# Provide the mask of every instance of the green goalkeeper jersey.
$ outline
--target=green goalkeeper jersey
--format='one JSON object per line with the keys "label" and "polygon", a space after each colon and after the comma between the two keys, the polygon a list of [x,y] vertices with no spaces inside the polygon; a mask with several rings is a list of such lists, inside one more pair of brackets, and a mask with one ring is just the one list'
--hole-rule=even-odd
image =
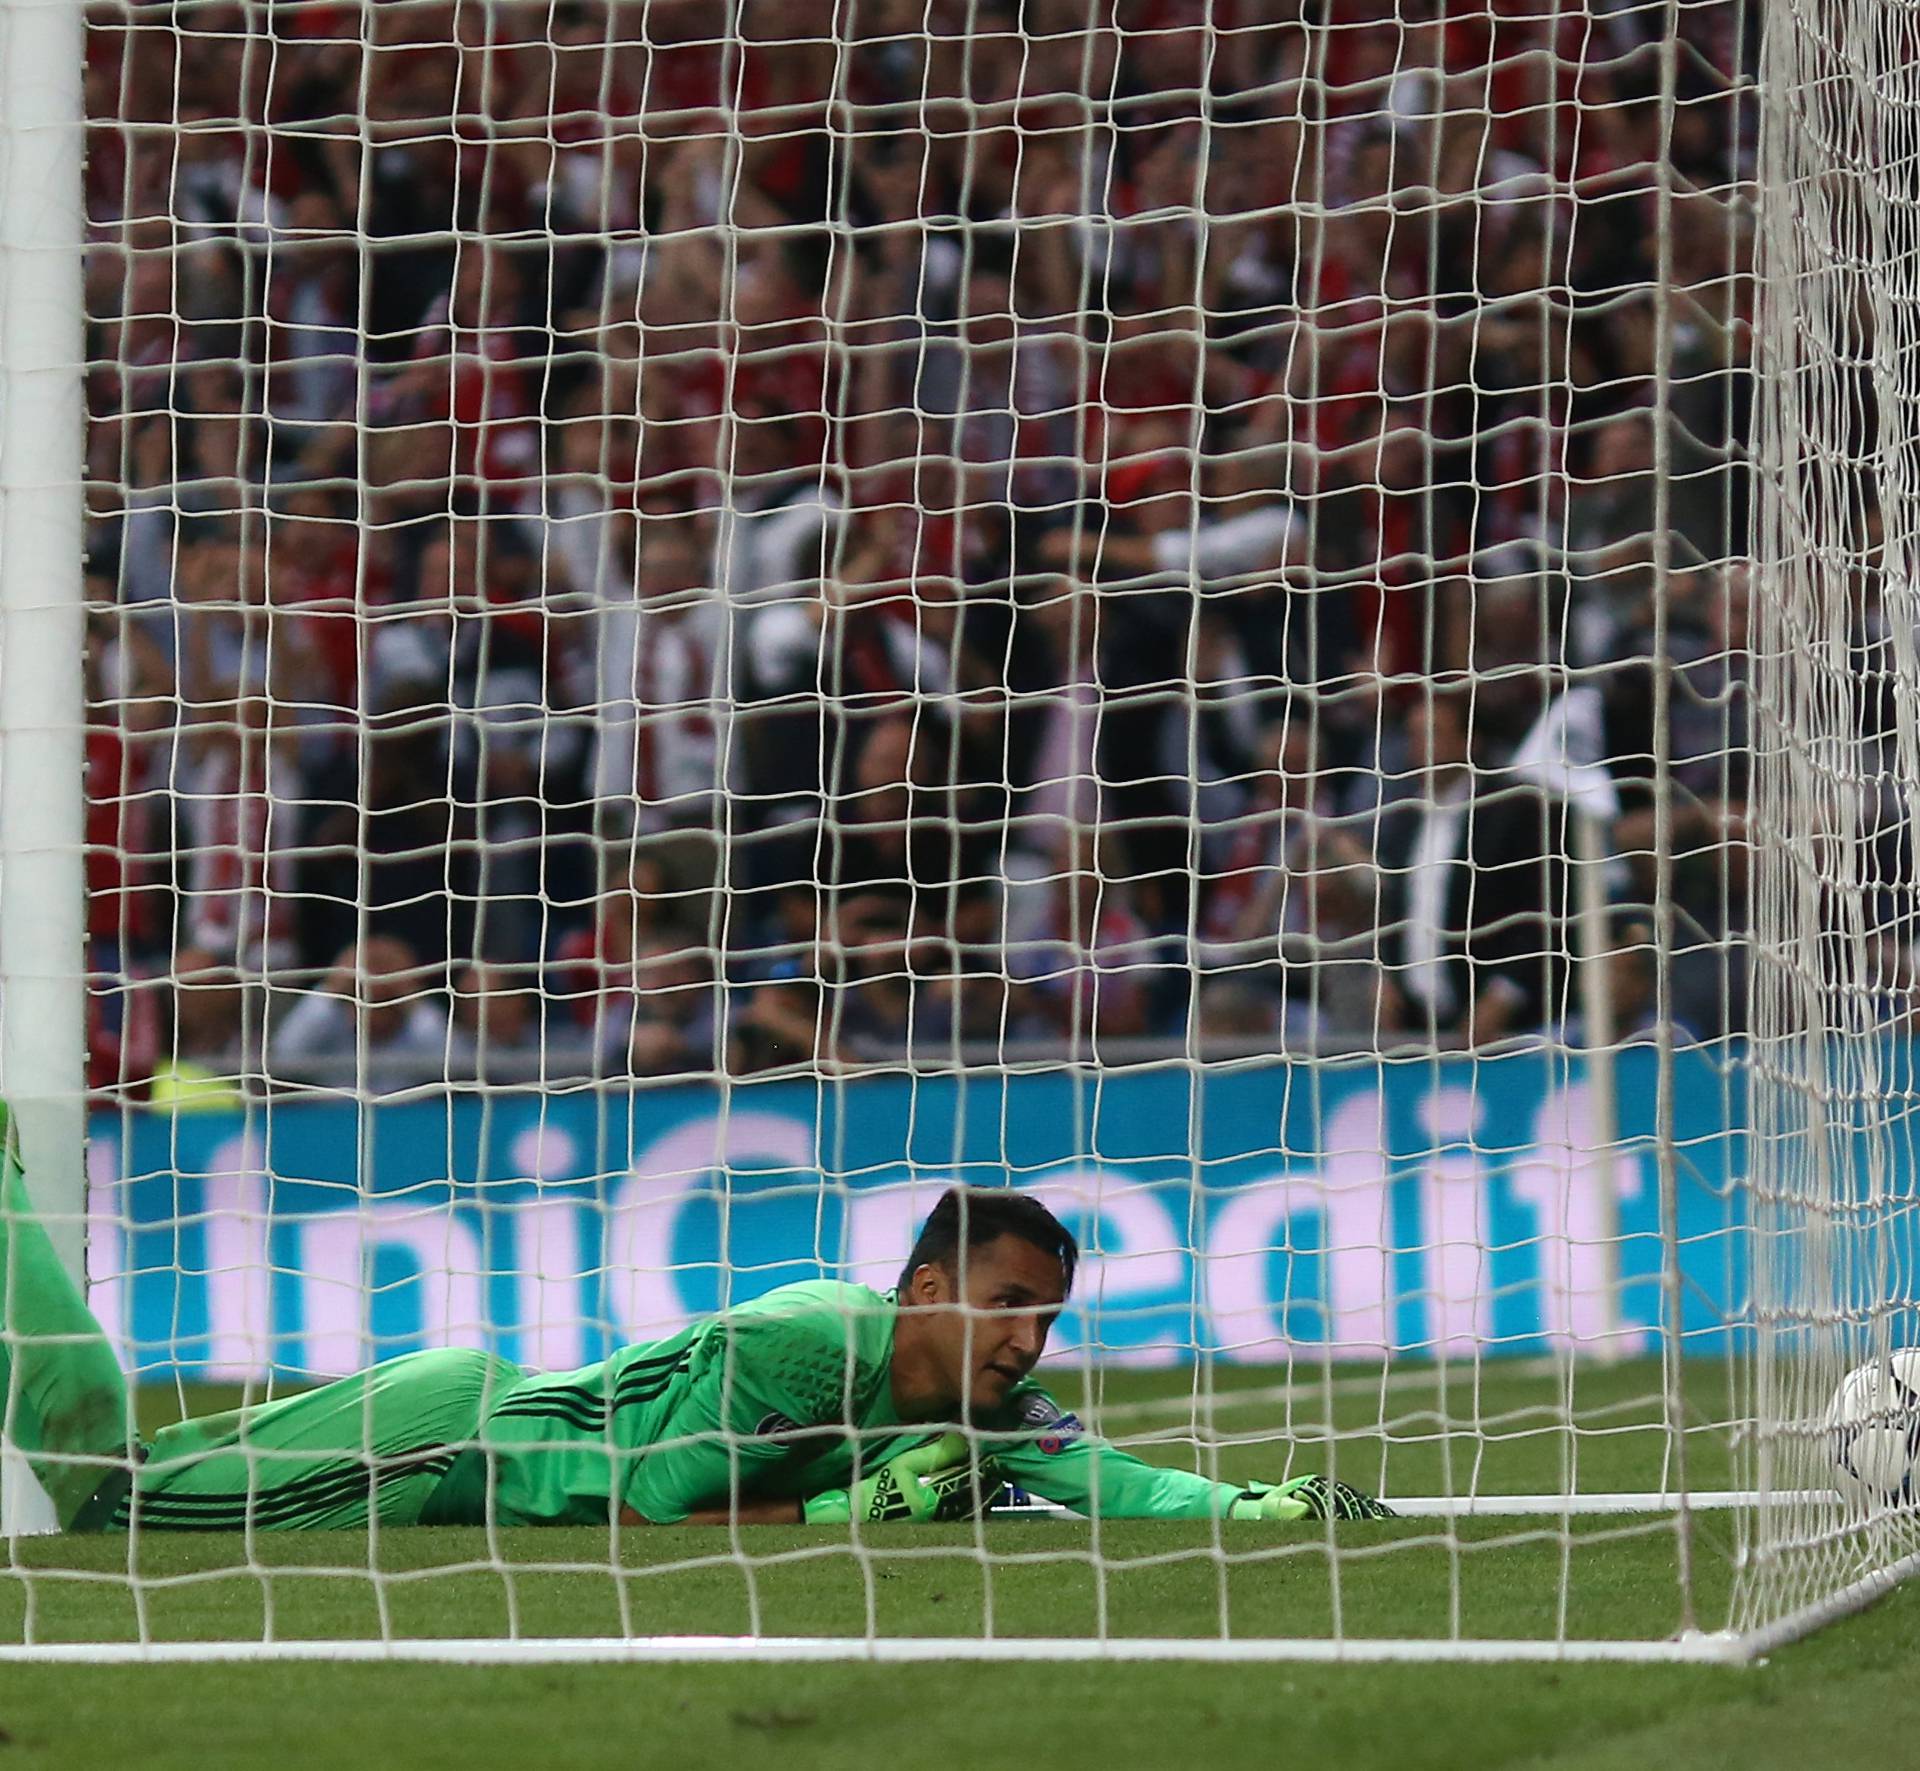
{"label": "green goalkeeper jersey", "polygon": [[[848,1484],[901,1452],[934,1438],[948,1423],[904,1423],[894,1408],[889,1381],[897,1302],[864,1286],[816,1280],[788,1286],[690,1326],[664,1341],[622,1349],[603,1362],[569,1373],[532,1375],[499,1392],[480,1424],[481,1456],[462,1460],[432,1510],[436,1522],[484,1519],[490,1466],[494,1518],[504,1524],[607,1522],[623,1503],[648,1520],[667,1524],[729,1503],[729,1497],[798,1499]],[[1223,1513],[1239,1490],[1191,1473],[1149,1465],[1086,1434],[1036,1382],[1018,1385],[998,1413],[972,1421],[984,1455],[996,1456],[1007,1481],[1076,1510],[1114,1517],[1204,1517]]]}

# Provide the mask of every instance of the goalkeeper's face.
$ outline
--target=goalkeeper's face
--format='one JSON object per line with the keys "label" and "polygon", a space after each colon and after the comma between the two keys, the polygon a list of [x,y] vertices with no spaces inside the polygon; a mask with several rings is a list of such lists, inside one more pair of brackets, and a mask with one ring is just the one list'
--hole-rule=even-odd
{"label": "goalkeeper's face", "polygon": [[972,1409],[987,1413],[999,1408],[1012,1388],[1029,1375],[1042,1354],[1051,1327],[1065,1301],[1064,1278],[1058,1258],[1010,1234],[964,1252],[955,1271],[933,1264],[919,1268],[909,1289],[914,1303],[935,1306],[924,1319],[949,1391],[956,1404],[964,1397]]}

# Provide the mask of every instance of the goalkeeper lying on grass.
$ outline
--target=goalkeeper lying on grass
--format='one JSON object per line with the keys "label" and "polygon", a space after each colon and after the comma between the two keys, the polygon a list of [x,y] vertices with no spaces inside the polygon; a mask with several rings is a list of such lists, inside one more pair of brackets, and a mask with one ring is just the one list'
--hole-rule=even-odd
{"label": "goalkeeper lying on grass", "polygon": [[1113,1518],[1226,1518],[1274,1522],[1383,1516],[1389,1509],[1343,1484],[1314,1476],[1242,1488],[1143,1462],[1088,1435],[1030,1376],[1071,1286],[1079,1251],[1071,1234],[1037,1201],[1009,1191],[949,1190],[925,1222],[894,1295],[827,1280],[795,1284],[579,1371],[540,1375],[476,1350],[408,1354],[312,1391],[165,1428],[128,1455],[128,1395],[111,1351],[33,1217],[9,1137],[0,1210],[0,1274],[11,1274],[0,1360],[9,1426],[71,1530],[305,1529],[383,1524],[816,1523],[970,1518],[1008,1481],[1075,1511]]}

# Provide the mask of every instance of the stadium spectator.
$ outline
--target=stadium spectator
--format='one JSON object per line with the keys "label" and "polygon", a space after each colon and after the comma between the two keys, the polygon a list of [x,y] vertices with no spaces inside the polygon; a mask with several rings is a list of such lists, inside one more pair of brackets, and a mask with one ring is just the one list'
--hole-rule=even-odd
{"label": "stadium spectator", "polygon": [[721,994],[707,950],[691,945],[676,945],[656,937],[645,942],[634,957],[632,986],[623,1005],[615,1005],[602,1024],[603,1062],[607,1073],[640,1077],[720,1073],[727,1059],[716,1047],[717,1030],[721,1024]]}
{"label": "stadium spectator", "polygon": [[566,590],[593,607],[614,608],[630,598],[634,589],[636,537],[632,506],[639,420],[636,415],[623,415],[610,408],[611,393],[597,378],[586,377],[561,400],[556,418],[546,427],[548,474],[543,490],[546,572]]}
{"label": "stadium spectator", "polygon": [[1518,1034],[1562,1031],[1568,1010],[1567,801],[1530,781],[1474,763],[1465,694],[1453,689],[1428,693],[1412,712],[1414,771],[1382,809],[1376,850],[1391,908],[1388,946],[1394,986],[1405,1003],[1397,1021],[1409,1033],[1454,1032],[1474,1047]]}
{"label": "stadium spectator", "polygon": [[844,502],[822,460],[819,439],[825,432],[819,405],[793,404],[776,393],[744,393],[719,433],[722,486],[716,524],[714,577],[729,610],[751,627],[750,611],[794,594],[823,575],[831,518]]}
{"label": "stadium spectator", "polygon": [[243,1105],[243,994],[240,974],[205,949],[183,948],[174,955],[172,975],[164,987],[167,1009],[160,1031],[160,1053],[153,1067],[147,1100],[154,1109],[168,1112],[217,1111]]}
{"label": "stadium spectator", "polygon": [[542,988],[537,970],[478,963],[464,967],[453,977],[448,1058],[452,1075],[510,1082],[536,1080],[556,1063],[563,1069],[580,1061],[579,1043],[550,1009],[551,998]]}
{"label": "stadium spectator", "polygon": [[1249,993],[1265,992],[1291,1043],[1355,1043],[1378,1027],[1382,1010],[1377,943],[1378,881],[1365,820],[1337,815],[1332,776],[1318,764],[1317,737],[1304,706],[1262,735],[1259,748],[1269,760],[1255,774],[1243,804],[1202,834],[1203,907],[1196,954],[1203,968],[1225,972],[1233,990],[1202,991],[1201,1018],[1250,1024]]}
{"label": "stadium spectator", "polygon": [[481,596],[469,597],[456,623],[451,672],[450,779],[456,803],[475,808],[474,952],[489,958],[523,963],[539,957],[549,937],[547,906],[584,901],[589,892],[593,803],[585,782],[593,685],[589,635],[593,612],[555,605],[538,584],[538,562],[517,522],[486,522],[480,560]]}
{"label": "stadium spectator", "polygon": [[1149,921],[1136,904],[1136,884],[1118,873],[1093,830],[1070,830],[1044,884],[1042,916],[1031,936],[1009,951],[1008,966],[1015,983],[1015,1008],[1025,1023],[1079,1046],[1090,1038],[1137,1039],[1154,1030],[1158,987],[1167,981],[1163,958]]}
{"label": "stadium spectator", "polygon": [[444,989],[405,941],[392,936],[372,936],[340,953],[319,988],[302,992],[269,1028],[268,1054],[274,1073],[382,1095],[430,1081],[444,1072],[450,1044]]}
{"label": "stadium spectator", "polygon": [[625,834],[712,825],[716,821],[724,714],[729,700],[723,611],[708,587],[710,560],[707,522],[703,515],[655,505],[641,513],[638,542],[638,583],[632,600],[609,599],[598,611],[598,675],[592,785],[604,829]]}
{"label": "stadium spectator", "polygon": [[369,933],[394,936],[429,967],[470,957],[478,879],[472,807],[455,799],[450,788],[444,691],[429,683],[399,684],[371,709],[361,757],[341,754],[312,785],[296,887],[302,918],[300,945],[304,962],[312,967],[351,945],[353,929],[362,913]]}
{"label": "stadium spectator", "polygon": [[303,794],[295,757],[283,734],[275,730],[276,711],[266,696],[256,693],[212,705],[194,732],[187,755],[192,760],[179,799],[185,814],[175,832],[182,867],[180,921],[184,937],[195,947],[217,955],[219,963],[253,974],[290,965],[296,956],[293,898],[298,810]]}
{"label": "stadium spectator", "polygon": [[804,955],[781,954],[754,966],[755,976],[728,992],[727,1054],[730,1069],[741,1076],[805,1065],[838,1066],[844,1058],[834,1045],[825,1000],[820,956],[810,948]]}

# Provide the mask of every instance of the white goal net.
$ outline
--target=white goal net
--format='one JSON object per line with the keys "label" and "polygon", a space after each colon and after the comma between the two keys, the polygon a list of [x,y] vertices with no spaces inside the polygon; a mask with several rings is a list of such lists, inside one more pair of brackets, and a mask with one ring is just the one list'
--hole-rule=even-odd
{"label": "white goal net", "polygon": [[[27,1187],[7,1195],[4,1642],[44,1651],[498,1654],[1740,1654],[1872,1593],[1912,1546],[1901,1497],[1843,1503],[1826,1409],[1845,1371],[1909,1338],[1912,796],[1911,7],[1871,4],[1872,26],[1751,0],[556,0],[98,0],[77,17],[7,6],[0,92],[0,1007]],[[1032,1195],[1083,1251],[990,1511],[933,1525],[797,1523],[808,1482],[767,1449],[785,1433],[891,1446],[925,1322],[888,1295],[933,1204],[954,1184]],[[666,1406],[715,1315],[818,1281],[848,1318],[844,1395],[708,1423],[727,1480],[658,1499],[697,1429]],[[48,1397],[86,1340],[22,1250],[45,1230],[127,1378],[133,1495],[85,1498]],[[1060,1475],[1092,1439],[1242,1497],[1311,1472],[1386,1499],[1398,1521],[1177,1516]],[[528,1418],[570,1406],[608,1471],[537,1529],[500,1475]],[[383,1376],[445,1349],[487,1377],[471,1423],[388,1430]],[[323,1396],[361,1425],[345,1447],[275,1441],[279,1403]],[[992,1453],[997,1419],[970,1394],[918,1418]],[[478,1512],[450,1498],[470,1443],[495,1457]],[[212,1499],[184,1446],[240,1470]]]}

